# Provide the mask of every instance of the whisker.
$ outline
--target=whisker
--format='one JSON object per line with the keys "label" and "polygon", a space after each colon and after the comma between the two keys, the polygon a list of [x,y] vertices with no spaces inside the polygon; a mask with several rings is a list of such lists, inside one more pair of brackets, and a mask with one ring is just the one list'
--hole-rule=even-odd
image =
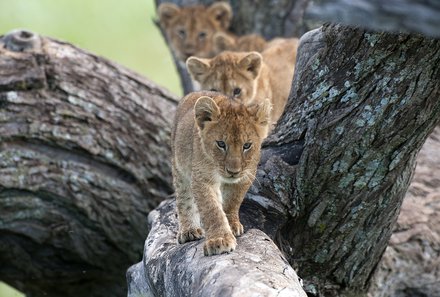
{"label": "whisker", "polygon": [[257,181],[260,187],[262,187],[262,185],[256,176],[257,175],[255,175],[248,171],[245,171],[246,176],[245,174],[245,176],[251,181]]}

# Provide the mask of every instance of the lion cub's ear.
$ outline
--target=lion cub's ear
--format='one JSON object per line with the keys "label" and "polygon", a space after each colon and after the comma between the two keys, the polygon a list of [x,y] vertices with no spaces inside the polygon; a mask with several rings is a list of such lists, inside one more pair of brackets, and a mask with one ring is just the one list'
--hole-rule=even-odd
{"label": "lion cub's ear", "polygon": [[216,21],[220,24],[221,28],[225,29],[225,30],[229,28],[231,22],[232,16],[233,18],[232,10],[229,4],[225,2],[215,2],[208,8],[207,13],[208,15],[212,15]]}
{"label": "lion cub's ear", "polygon": [[195,117],[197,124],[200,129],[204,128],[206,122],[215,120],[220,113],[220,111],[217,105],[212,98],[206,96],[202,96],[197,100],[194,108],[195,110]]}
{"label": "lion cub's ear", "polygon": [[159,5],[158,10],[159,19],[161,24],[166,27],[169,25],[171,19],[175,16],[180,12],[180,8],[176,5],[172,3],[163,3]]}
{"label": "lion cub's ear", "polygon": [[193,57],[191,57],[187,59],[186,64],[188,71],[194,80],[201,82],[203,76],[209,71],[210,67],[209,63],[209,59],[204,59]]}
{"label": "lion cub's ear", "polygon": [[253,114],[254,112],[257,124],[262,125],[269,125],[271,121],[271,118],[272,104],[268,98],[258,104],[252,104],[252,105],[248,107]]}
{"label": "lion cub's ear", "polygon": [[217,32],[213,37],[215,49],[219,52],[227,50],[230,50],[235,48],[235,39],[223,32]]}
{"label": "lion cub's ear", "polygon": [[248,71],[252,74],[253,78],[256,78],[259,74],[261,68],[262,62],[262,55],[257,52],[251,52],[248,54],[239,61],[239,67]]}

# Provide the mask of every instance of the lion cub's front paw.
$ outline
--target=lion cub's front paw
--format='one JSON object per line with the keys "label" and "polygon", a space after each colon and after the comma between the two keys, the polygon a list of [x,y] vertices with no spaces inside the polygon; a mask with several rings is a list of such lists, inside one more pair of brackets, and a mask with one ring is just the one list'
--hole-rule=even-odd
{"label": "lion cub's front paw", "polygon": [[203,230],[200,228],[192,228],[188,229],[179,231],[178,236],[178,241],[181,245],[182,244],[189,241],[199,240],[199,239],[203,238]]}
{"label": "lion cub's front paw", "polygon": [[235,222],[230,223],[230,227],[234,236],[239,236],[243,234],[244,233],[244,229],[243,226],[239,221],[235,221]]}
{"label": "lion cub's front paw", "polygon": [[204,255],[207,256],[219,254],[232,252],[235,249],[236,245],[236,241],[235,237],[231,234],[226,234],[225,236],[221,237],[217,237],[211,238],[206,240],[204,244]]}

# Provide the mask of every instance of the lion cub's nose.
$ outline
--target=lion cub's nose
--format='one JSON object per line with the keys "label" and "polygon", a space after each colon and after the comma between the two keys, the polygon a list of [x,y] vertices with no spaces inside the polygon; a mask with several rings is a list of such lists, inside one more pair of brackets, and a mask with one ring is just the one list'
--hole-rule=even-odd
{"label": "lion cub's nose", "polygon": [[239,174],[240,173],[240,169],[236,168],[238,169],[232,168],[233,169],[229,168],[226,168],[227,173],[231,175],[231,176],[235,176]]}

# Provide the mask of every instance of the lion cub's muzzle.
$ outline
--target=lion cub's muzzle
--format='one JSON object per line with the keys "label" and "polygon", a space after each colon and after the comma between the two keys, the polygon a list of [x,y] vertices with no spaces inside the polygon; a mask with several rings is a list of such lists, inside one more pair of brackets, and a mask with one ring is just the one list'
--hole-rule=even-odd
{"label": "lion cub's muzzle", "polygon": [[235,169],[225,168],[226,173],[230,176],[227,177],[238,177],[239,173],[240,175],[241,170],[239,169]]}
{"label": "lion cub's muzzle", "polygon": [[241,166],[241,162],[240,158],[235,157],[233,158],[229,158],[226,160],[225,167],[225,171],[230,178],[234,178],[238,177],[242,170]]}

